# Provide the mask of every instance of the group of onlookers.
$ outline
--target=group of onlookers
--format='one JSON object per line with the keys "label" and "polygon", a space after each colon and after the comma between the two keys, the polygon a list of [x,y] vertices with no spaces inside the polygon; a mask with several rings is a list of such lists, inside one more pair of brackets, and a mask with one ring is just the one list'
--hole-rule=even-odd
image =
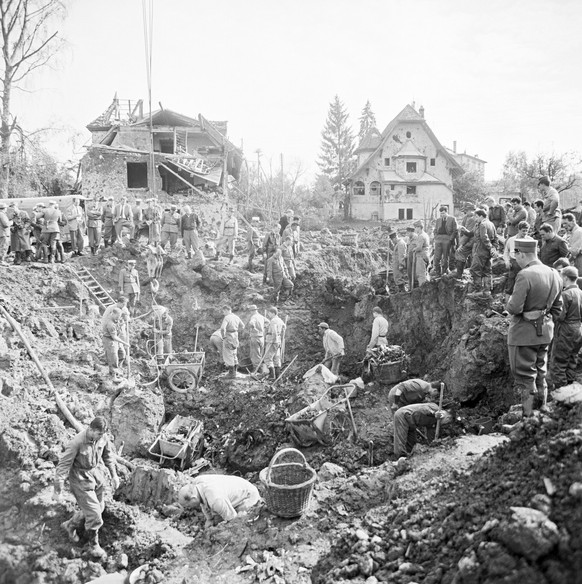
{"label": "group of onlookers", "polygon": [[[515,239],[520,238],[537,239],[540,261],[551,267],[558,258],[568,257],[578,269],[582,269],[582,228],[578,223],[580,218],[571,213],[562,213],[559,207],[559,194],[544,176],[538,186],[541,197],[532,204],[516,196],[505,206],[497,203],[490,196],[480,205],[466,204],[463,209],[464,215],[460,221],[448,213],[447,206],[441,206],[433,231],[432,243],[422,221],[415,222],[413,227],[408,227],[406,240],[393,230],[389,235],[391,241],[389,262],[395,285],[399,291],[408,291],[423,284],[431,278],[444,276],[462,279],[465,268],[469,268],[472,279],[473,294],[489,296],[492,285],[492,259],[502,253],[508,272],[505,291],[511,295],[516,275],[520,269],[515,259]],[[564,238],[557,233],[562,229],[565,233]]]}

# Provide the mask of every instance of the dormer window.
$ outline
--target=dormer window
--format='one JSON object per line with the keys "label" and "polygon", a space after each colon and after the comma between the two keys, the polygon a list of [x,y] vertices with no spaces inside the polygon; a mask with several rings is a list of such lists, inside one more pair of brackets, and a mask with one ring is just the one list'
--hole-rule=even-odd
{"label": "dormer window", "polygon": [[415,162],[407,162],[406,165],[406,172],[409,173],[416,173],[417,171],[417,163]]}
{"label": "dormer window", "polygon": [[385,157],[384,160],[384,166],[385,166],[389,167],[391,164],[391,158],[389,157]]}

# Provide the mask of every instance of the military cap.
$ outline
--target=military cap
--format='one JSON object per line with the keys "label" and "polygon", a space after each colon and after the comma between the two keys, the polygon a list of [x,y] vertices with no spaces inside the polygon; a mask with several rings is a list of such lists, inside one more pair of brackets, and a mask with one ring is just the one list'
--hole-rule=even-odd
{"label": "military cap", "polygon": [[523,253],[536,253],[537,246],[537,242],[535,240],[517,239],[515,241],[515,251],[519,251]]}
{"label": "military cap", "polygon": [[329,325],[325,322],[321,322],[318,326],[318,328],[322,328],[327,329],[329,328]]}
{"label": "military cap", "polygon": [[393,231],[389,232],[389,237],[391,238],[395,238],[397,236],[397,232],[396,231]]}
{"label": "military cap", "polygon": [[411,232],[415,231],[414,230],[414,227],[409,226],[409,227],[406,228],[406,231]]}
{"label": "military cap", "polygon": [[579,277],[579,273],[577,268],[573,266],[569,266],[564,268],[563,268],[561,272],[562,275],[567,277],[570,279],[575,280]]}
{"label": "military cap", "polygon": [[423,223],[419,220],[415,222],[414,222],[413,226],[416,227],[424,227]]}
{"label": "military cap", "polygon": [[248,310],[258,310],[257,305],[253,304],[251,304],[248,306]]}

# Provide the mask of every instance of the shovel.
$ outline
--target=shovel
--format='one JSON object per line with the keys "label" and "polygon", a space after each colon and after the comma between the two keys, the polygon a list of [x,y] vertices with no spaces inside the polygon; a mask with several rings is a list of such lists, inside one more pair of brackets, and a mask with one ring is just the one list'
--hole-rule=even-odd
{"label": "shovel", "polygon": [[[440,410],[442,410],[443,401],[444,389],[444,383],[441,382],[440,385],[439,409]],[[438,440],[440,435],[441,420],[440,417],[437,421],[435,435],[435,441]]]}

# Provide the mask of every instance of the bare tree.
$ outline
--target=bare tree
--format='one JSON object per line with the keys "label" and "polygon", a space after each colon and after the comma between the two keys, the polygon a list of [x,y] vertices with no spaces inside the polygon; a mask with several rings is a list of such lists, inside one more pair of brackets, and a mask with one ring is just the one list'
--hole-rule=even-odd
{"label": "bare tree", "polygon": [[2,164],[2,191],[5,197],[8,192],[8,183],[10,171],[10,155],[11,137],[17,125],[17,119],[12,115],[11,104],[13,89],[19,89],[18,84],[36,70],[48,64],[61,46],[58,36],[58,31],[53,29],[53,25],[63,18],[65,10],[62,0],[0,0],[0,25],[2,58],[0,62],[1,105],[0,116],[0,156]]}

